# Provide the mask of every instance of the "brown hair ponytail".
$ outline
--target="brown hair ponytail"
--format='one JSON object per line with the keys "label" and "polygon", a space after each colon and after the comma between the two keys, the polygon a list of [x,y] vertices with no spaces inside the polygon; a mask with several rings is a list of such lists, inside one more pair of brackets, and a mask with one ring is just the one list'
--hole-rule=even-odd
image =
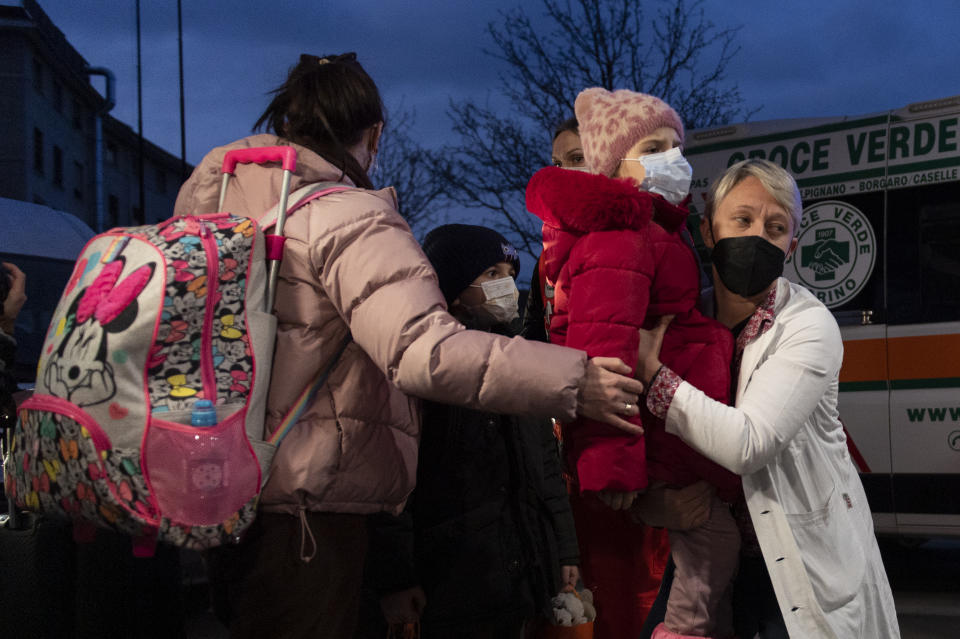
{"label": "brown hair ponytail", "polygon": [[337,167],[357,185],[364,188],[373,188],[372,184],[366,172],[348,150],[361,141],[364,132],[372,126],[384,120],[382,102],[376,85],[357,60],[354,53],[321,57],[305,54],[301,55],[299,63],[291,68],[284,84],[271,92],[275,96],[254,126],[255,132],[263,127],[279,136],[312,150]]}

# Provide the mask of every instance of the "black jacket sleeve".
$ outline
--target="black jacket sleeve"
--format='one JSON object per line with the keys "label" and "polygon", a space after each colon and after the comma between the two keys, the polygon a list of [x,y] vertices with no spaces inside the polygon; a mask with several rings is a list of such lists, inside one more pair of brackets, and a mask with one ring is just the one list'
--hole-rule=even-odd
{"label": "black jacket sleeve", "polygon": [[383,512],[370,515],[368,519],[369,547],[365,565],[365,585],[380,595],[401,591],[419,584],[414,557],[414,531],[411,507],[415,496],[411,495],[406,507],[398,516]]}
{"label": "black jacket sleeve", "polygon": [[538,429],[543,452],[543,499],[553,518],[560,565],[577,565],[579,561],[579,553],[574,521],[565,482],[562,473],[558,442],[549,423],[547,421],[544,426]]}
{"label": "black jacket sleeve", "polygon": [[16,342],[14,338],[4,332],[0,328],[0,373],[7,372],[11,372],[14,366],[16,351]]}
{"label": "black jacket sleeve", "polygon": [[13,373],[16,351],[16,342],[13,337],[0,330],[0,437],[3,430],[12,427],[16,420],[16,404],[12,395],[17,391],[17,384]]}

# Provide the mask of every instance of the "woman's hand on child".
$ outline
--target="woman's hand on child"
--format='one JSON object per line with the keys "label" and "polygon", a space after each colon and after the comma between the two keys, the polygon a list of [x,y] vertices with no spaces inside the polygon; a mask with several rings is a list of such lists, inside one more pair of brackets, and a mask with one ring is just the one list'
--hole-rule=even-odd
{"label": "woman's hand on child", "polygon": [[667,488],[663,483],[652,483],[646,492],[638,496],[631,509],[631,515],[646,525],[674,530],[688,530],[700,526],[709,518],[712,499],[715,491],[714,487],[705,481],[699,481],[688,486],[677,489]]}
{"label": "woman's hand on child", "polygon": [[652,330],[639,329],[638,362],[636,373],[638,379],[645,384],[650,384],[662,364],[659,358],[665,332],[675,316],[671,315],[666,315],[661,318],[656,326]]}
{"label": "woman's hand on child", "polygon": [[629,492],[602,492],[598,493],[599,499],[606,505],[615,510],[624,510],[629,509],[638,495],[637,491]]}
{"label": "woman's hand on child", "polygon": [[623,417],[633,417],[639,413],[638,399],[643,390],[643,384],[629,376],[633,370],[618,358],[595,357],[588,360],[584,377],[578,392],[578,414],[589,419],[606,423],[634,435],[643,435],[643,428],[629,422]]}
{"label": "woman's hand on child", "polygon": [[426,595],[419,585],[400,591],[387,594],[381,597],[380,602],[381,609],[387,622],[391,624],[407,623],[419,621],[422,612],[426,604]]}

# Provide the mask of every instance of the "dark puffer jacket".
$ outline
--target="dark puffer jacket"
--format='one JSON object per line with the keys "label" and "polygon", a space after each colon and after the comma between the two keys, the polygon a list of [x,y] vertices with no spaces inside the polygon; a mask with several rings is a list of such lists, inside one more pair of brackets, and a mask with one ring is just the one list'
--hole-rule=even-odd
{"label": "dark puffer jacket", "polygon": [[5,333],[0,328],[0,436],[8,428],[12,428],[16,420],[16,406],[13,396],[17,389],[16,381],[13,373],[16,351],[16,342],[13,337]]}
{"label": "dark puffer jacket", "polygon": [[[680,236],[689,211],[639,189],[634,181],[548,167],[533,176],[526,191],[527,208],[543,220],[543,251],[539,266],[555,287],[554,312],[550,325],[551,342],[586,350],[589,356],[618,357],[634,369],[637,363],[638,327],[651,327],[660,316],[675,315],[664,340],[660,359],[680,376],[716,400],[728,402],[733,341],[730,331],[714,320],[704,317],[696,308],[700,281],[695,253]],[[580,419],[564,429],[564,445],[582,491],[629,491],[646,489],[648,476],[678,487],[703,478],[716,485],[725,499],[733,500],[740,484],[737,477],[693,451],[677,437],[665,433],[662,422],[646,412],[631,421],[645,426],[645,437],[632,437],[601,423]]]}
{"label": "dark puffer jacket", "polygon": [[538,612],[549,613],[549,600],[558,590],[560,565],[578,565],[578,548],[569,501],[561,475],[557,444],[550,421],[538,422],[425,401],[416,489],[401,516],[375,515],[367,564],[367,584],[381,595],[420,584],[428,597],[422,623],[433,630],[465,628],[508,617],[527,618]]}

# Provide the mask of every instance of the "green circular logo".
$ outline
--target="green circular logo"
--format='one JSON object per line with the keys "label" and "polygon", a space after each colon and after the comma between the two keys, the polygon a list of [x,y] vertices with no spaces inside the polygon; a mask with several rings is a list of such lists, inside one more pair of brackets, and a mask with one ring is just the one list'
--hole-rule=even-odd
{"label": "green circular logo", "polygon": [[955,430],[950,433],[948,437],[948,443],[951,449],[955,451],[960,451],[960,430]]}
{"label": "green circular logo", "polygon": [[797,248],[786,264],[784,273],[787,278],[806,287],[829,308],[840,307],[859,293],[871,276],[876,262],[876,239],[872,226],[862,212],[847,203],[839,201],[824,201],[804,208]]}

